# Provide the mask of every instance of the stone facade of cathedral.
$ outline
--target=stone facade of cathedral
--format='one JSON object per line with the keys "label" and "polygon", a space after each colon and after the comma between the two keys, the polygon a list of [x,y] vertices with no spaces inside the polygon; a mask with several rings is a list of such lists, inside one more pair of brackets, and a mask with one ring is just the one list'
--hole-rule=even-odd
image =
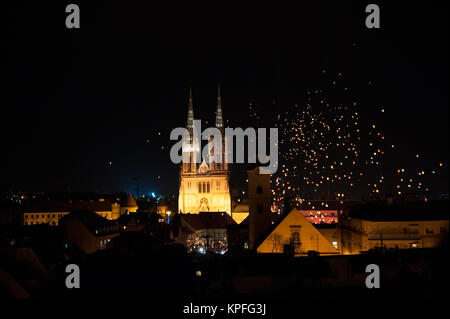
{"label": "stone facade of cathedral", "polygon": [[[190,91],[188,112],[187,127],[190,134],[190,140],[187,141],[187,145],[183,145],[183,160],[180,172],[180,181],[178,205],[178,212],[185,214],[197,214],[201,212],[225,212],[231,215],[231,200],[229,182],[230,172],[229,165],[224,160],[224,155],[222,155],[222,163],[217,163],[212,160],[208,163],[204,160],[200,163],[195,163],[195,154],[201,149],[200,145],[196,145],[193,138],[194,124],[194,115],[192,97],[192,91]],[[218,93],[216,113],[215,127],[221,131],[223,136],[224,125],[222,113],[221,97],[219,88]],[[221,143],[224,150],[225,140],[224,137]],[[213,155],[214,150],[210,150],[210,155]]]}

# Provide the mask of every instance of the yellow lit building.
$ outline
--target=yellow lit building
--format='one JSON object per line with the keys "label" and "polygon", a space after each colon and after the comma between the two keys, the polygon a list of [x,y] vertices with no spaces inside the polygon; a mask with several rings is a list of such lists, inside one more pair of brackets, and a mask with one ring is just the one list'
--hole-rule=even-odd
{"label": "yellow lit building", "polygon": [[61,218],[73,211],[80,211],[85,210],[94,212],[98,215],[110,220],[115,220],[120,216],[129,212],[136,212],[138,207],[133,197],[129,193],[126,198],[114,200],[102,198],[94,200],[78,200],[56,201],[52,200],[44,201],[31,201],[24,204],[23,213],[24,225],[48,224],[52,226],[56,226]]}
{"label": "yellow lit building", "polygon": [[306,255],[310,251],[318,252],[322,255],[338,255],[339,253],[338,249],[315,227],[305,217],[298,209],[294,209],[282,219],[257,247],[257,253],[286,253],[287,249],[292,251],[293,255],[298,256]]}
{"label": "yellow lit building", "polygon": [[428,248],[441,246],[448,232],[449,220],[423,221],[389,221],[389,222],[352,219],[352,229],[342,229],[342,249],[343,254],[358,254],[363,251],[367,251],[379,247],[404,249],[417,248]]}
{"label": "yellow lit building", "polygon": [[[190,91],[187,126],[191,138],[183,147],[183,161],[181,166],[180,177],[178,205],[178,212],[185,214],[197,214],[201,212],[225,212],[231,215],[231,200],[229,184],[229,180],[230,172],[228,164],[224,162],[224,152],[222,152],[222,163],[217,163],[212,160],[209,164],[204,161],[201,164],[195,163],[195,153],[200,150],[200,145],[196,145],[193,139],[194,121],[194,117],[192,97],[192,91]],[[224,147],[225,143],[220,91],[219,89],[218,95],[215,126],[222,132],[222,142]]]}
{"label": "yellow lit building", "polygon": [[249,205],[248,200],[244,199],[244,201],[236,204],[232,209],[232,217],[234,221],[238,224],[241,224],[249,215]]}
{"label": "yellow lit building", "polygon": [[380,247],[388,249],[398,249],[429,248],[441,246],[448,236],[449,225],[448,212],[448,201],[436,201],[427,203],[393,204],[384,206],[368,205],[357,207],[348,216],[344,216],[340,222],[342,250],[342,254],[358,254],[364,251]]}

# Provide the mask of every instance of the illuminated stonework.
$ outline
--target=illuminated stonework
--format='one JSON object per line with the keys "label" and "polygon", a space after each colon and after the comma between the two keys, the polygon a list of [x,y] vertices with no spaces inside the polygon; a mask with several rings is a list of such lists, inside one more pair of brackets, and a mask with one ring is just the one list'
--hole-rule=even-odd
{"label": "illuminated stonework", "polygon": [[217,174],[207,172],[209,173],[187,175],[181,174],[180,188],[179,193],[179,212],[186,213],[197,214],[200,212],[224,212],[231,213],[231,200],[228,182],[228,176],[225,174]]}
{"label": "illuminated stonework", "polygon": [[[226,212],[231,215],[231,199],[229,185],[229,175],[230,177],[229,165],[225,163],[217,163],[213,162],[208,164],[204,161],[200,164],[194,161],[195,156],[194,149],[187,145],[183,147],[183,161],[180,173],[180,182],[178,206],[178,212],[196,214],[200,212]],[[223,131],[223,123],[220,91],[219,89],[216,114],[216,127]],[[190,92],[187,128],[190,132],[192,137],[193,108],[192,99],[192,93]]]}

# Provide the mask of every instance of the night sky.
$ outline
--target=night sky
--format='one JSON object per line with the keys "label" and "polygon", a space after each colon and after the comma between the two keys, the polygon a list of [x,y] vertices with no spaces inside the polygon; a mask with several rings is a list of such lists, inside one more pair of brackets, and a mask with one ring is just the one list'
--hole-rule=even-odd
{"label": "night sky", "polygon": [[[330,74],[343,73],[348,85],[360,101],[362,117],[376,120],[383,128],[385,135],[403,151],[385,157],[390,166],[407,168],[418,164],[410,159],[420,153],[420,164],[427,169],[440,162],[448,168],[448,2],[377,1],[381,11],[381,30],[365,28],[365,6],[372,2],[303,2],[299,7],[247,7],[219,5],[212,7],[155,7],[143,2],[76,1],[81,10],[81,29],[65,29],[65,3],[30,3],[2,5],[2,19],[7,21],[0,56],[0,102],[2,113],[1,138],[1,188],[33,191],[134,191],[136,184],[133,178],[140,175],[140,190],[169,194],[177,194],[179,167],[170,162],[169,151],[172,144],[168,135],[173,128],[186,125],[188,88],[193,86],[194,116],[212,124],[216,105],[216,87],[221,84],[224,118],[231,127],[251,126],[249,103],[256,107],[266,128],[275,125],[276,115],[306,101],[306,91],[321,87],[323,68]],[[433,183],[433,190],[438,193],[448,193],[448,170],[443,170]],[[238,189],[246,186],[241,167],[234,170],[232,181]],[[382,107],[387,111],[382,114],[378,110]]]}

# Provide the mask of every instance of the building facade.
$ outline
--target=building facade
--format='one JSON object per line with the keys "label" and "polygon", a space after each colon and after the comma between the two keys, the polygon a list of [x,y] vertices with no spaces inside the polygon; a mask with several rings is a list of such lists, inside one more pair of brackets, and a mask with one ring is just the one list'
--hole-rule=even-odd
{"label": "building facade", "polygon": [[269,174],[260,174],[258,165],[252,168],[247,170],[248,178],[248,184],[249,218],[249,248],[251,249],[256,248],[256,243],[260,240],[262,236],[272,224],[273,217],[271,211],[271,207],[273,200]]}
{"label": "building facade", "polygon": [[177,242],[182,244],[187,248],[187,252],[195,252],[204,254],[208,251],[223,254],[228,251],[228,244],[227,229],[229,225],[236,225],[233,219],[227,214],[223,212],[201,212],[198,214],[179,214],[177,224],[178,230],[175,237],[172,231],[172,238]]}
{"label": "building facade", "polygon": [[120,234],[119,223],[107,219],[92,211],[77,211],[68,213],[61,221],[64,237],[65,245],[72,245],[78,247],[84,254],[90,254],[99,250],[103,250],[111,248],[112,244],[111,240]]}
{"label": "building facade", "polygon": [[56,226],[59,224],[59,220],[73,211],[87,210],[95,212],[96,214],[109,220],[114,220],[127,213],[132,213],[137,211],[138,207],[133,197],[129,194],[124,198],[118,198],[114,200],[106,198],[93,199],[87,200],[64,200],[32,201],[28,202],[23,205],[23,224],[26,225],[49,224],[51,226]]}
{"label": "building facade", "polygon": [[[198,144],[193,137],[194,131],[194,115],[192,97],[192,90],[190,90],[189,101],[187,125],[187,129],[190,135],[183,145],[182,163],[180,171],[180,177],[178,207],[178,212],[185,214],[197,214],[201,212],[225,212],[231,215],[231,200],[229,184],[230,171],[229,166],[225,161],[224,151],[222,153],[222,159],[221,163],[216,163],[213,158],[214,154],[214,148],[209,149],[209,158],[208,163],[204,160],[200,163],[196,163],[197,153],[201,151],[201,145],[196,145]],[[222,134],[222,150],[225,149],[224,124],[222,114],[221,97],[219,88],[218,93],[215,126]]]}
{"label": "building facade", "polygon": [[420,220],[398,221],[376,221],[353,218],[345,226],[342,230],[342,254],[356,254],[380,247],[402,249],[438,247],[442,245],[448,233],[449,220]]}
{"label": "building facade", "polygon": [[448,237],[449,224],[448,205],[448,201],[432,201],[430,202],[402,203],[383,205],[373,205],[367,204],[356,207],[343,215],[340,221],[339,226],[341,233],[341,254],[358,254],[375,248],[398,249],[429,248],[442,246]]}
{"label": "building facade", "polygon": [[257,253],[286,253],[287,249],[292,250],[293,256],[305,256],[311,251],[315,251],[322,255],[338,255],[340,250],[331,242],[310,222],[306,218],[299,210],[294,208],[286,215],[285,215],[268,235],[257,247]]}

